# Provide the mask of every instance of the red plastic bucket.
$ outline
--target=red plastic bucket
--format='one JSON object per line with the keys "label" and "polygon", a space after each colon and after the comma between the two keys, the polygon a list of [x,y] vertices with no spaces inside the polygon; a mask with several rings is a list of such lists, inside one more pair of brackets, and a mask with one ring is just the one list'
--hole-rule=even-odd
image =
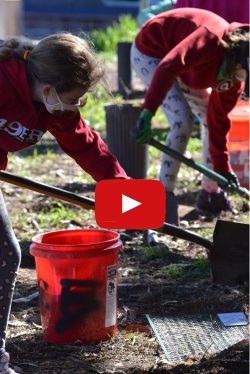
{"label": "red plastic bucket", "polygon": [[123,244],[119,239],[119,234],[108,230],[81,229],[79,230],[65,230],[46,233],[33,237],[30,252],[35,257],[37,276],[40,292],[40,308],[43,336],[46,341],[57,344],[73,343],[77,341],[86,344],[105,340],[114,335],[117,329],[117,289],[118,253]]}
{"label": "red plastic bucket", "polygon": [[231,123],[231,128],[229,132],[229,142],[228,144],[231,164],[233,169],[237,175],[241,185],[244,187],[249,188],[249,128],[250,110],[249,101],[245,101],[241,100],[237,104],[234,109],[230,112],[229,116]]}

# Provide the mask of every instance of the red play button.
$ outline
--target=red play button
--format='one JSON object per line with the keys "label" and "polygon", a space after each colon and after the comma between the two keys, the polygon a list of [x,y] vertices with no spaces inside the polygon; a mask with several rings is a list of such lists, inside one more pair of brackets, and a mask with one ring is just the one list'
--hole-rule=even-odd
{"label": "red play button", "polygon": [[113,229],[141,229],[158,228],[162,226],[164,222],[166,210],[165,189],[162,183],[157,180],[143,180],[139,179],[135,180],[117,180],[103,180],[97,184],[95,194],[95,218],[99,227]]}

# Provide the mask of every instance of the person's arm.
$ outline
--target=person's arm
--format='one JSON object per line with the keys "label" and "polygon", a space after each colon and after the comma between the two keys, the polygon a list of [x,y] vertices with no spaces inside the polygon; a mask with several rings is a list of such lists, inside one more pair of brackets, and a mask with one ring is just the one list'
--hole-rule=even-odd
{"label": "person's arm", "polygon": [[7,152],[1,149],[0,150],[0,170],[5,170],[7,168],[8,160]]}
{"label": "person's arm", "polygon": [[233,109],[237,102],[239,98],[242,91],[242,84],[237,84],[230,89],[226,91],[222,92],[218,92],[214,90],[211,93],[208,105],[207,118],[207,123],[209,134],[209,148],[213,165],[215,171],[221,174],[225,174],[232,171],[227,143],[227,136],[230,129],[230,120],[228,116],[229,112]]}
{"label": "person's arm", "polygon": [[97,132],[91,130],[80,116],[78,112],[73,118],[72,114],[65,113],[58,124],[52,123],[49,128],[49,132],[54,136],[62,150],[72,158],[73,158],[80,167],[94,178],[95,181],[99,181],[103,179],[128,179],[128,177],[116,158],[111,153],[106,145]]}

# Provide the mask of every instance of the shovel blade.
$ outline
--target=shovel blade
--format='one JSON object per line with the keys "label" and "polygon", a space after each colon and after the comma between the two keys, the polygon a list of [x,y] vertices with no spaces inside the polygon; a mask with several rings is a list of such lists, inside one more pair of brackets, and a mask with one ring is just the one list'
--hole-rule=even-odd
{"label": "shovel blade", "polygon": [[210,254],[210,260],[213,282],[231,285],[239,285],[243,284],[249,280],[249,225],[241,223],[221,220],[217,220],[213,235],[213,249]]}

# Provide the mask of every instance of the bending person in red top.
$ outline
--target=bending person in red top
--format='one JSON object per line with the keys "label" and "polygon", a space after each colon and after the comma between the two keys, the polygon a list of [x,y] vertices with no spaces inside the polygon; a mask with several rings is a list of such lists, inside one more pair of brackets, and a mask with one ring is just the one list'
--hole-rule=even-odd
{"label": "bending person in red top", "polygon": [[[8,152],[14,152],[30,146],[38,142],[47,130],[53,135],[63,151],[73,158],[80,167],[92,176],[95,180],[121,178],[127,179],[127,175],[96,132],[91,130],[80,116],[79,109],[84,103],[82,98],[85,93],[93,89],[103,76],[103,72],[92,51],[85,40],[67,33],[64,33],[43,38],[34,48],[28,41],[23,42],[13,39],[7,40],[0,45],[0,87],[1,91],[0,106],[0,169],[6,169]],[[0,374],[15,374],[14,370],[9,367],[9,355],[5,350],[5,343],[6,333],[16,275],[20,263],[21,251],[10,224],[2,194],[0,193],[0,324]]]}
{"label": "bending person in red top", "polygon": [[[159,106],[166,116],[170,127],[166,140],[166,145],[184,154],[193,126],[193,115],[197,116],[203,125],[203,164],[223,175],[233,184],[239,183],[230,165],[229,154],[227,146],[227,136],[230,126],[228,114],[234,107],[244,88],[244,84],[248,71],[249,37],[249,25],[237,23],[229,23],[219,16],[207,10],[191,8],[180,8],[159,14],[148,21],[142,26],[131,49],[131,65],[137,74],[145,84],[147,88],[142,107],[142,111],[137,124],[137,143],[146,143],[152,135],[151,128],[151,121]],[[197,208],[204,213],[218,214],[221,210],[233,210],[226,194],[215,183],[204,176],[202,184],[202,191],[198,194],[197,203]],[[167,222],[178,224],[177,204],[174,191],[178,170],[181,163],[164,154],[161,165],[160,179],[166,187],[167,195]]]}

